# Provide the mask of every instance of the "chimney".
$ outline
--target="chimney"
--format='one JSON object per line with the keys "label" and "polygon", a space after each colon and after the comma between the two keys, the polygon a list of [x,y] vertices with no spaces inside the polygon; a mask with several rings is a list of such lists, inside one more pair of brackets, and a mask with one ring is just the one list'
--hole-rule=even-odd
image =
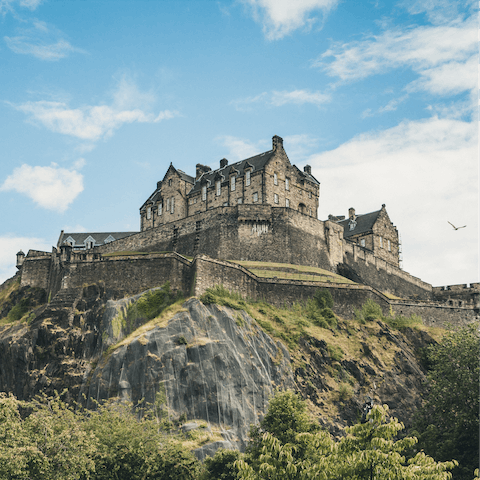
{"label": "chimney", "polygon": [[225,158],[224,158],[220,160],[220,168],[223,168],[227,166],[228,164],[228,160]]}
{"label": "chimney", "polygon": [[305,165],[304,168],[304,172],[307,174],[311,175],[311,166],[309,165]]}
{"label": "chimney", "polygon": [[272,146],[274,151],[279,150],[283,150],[283,139],[280,137],[276,135],[272,137]]}
{"label": "chimney", "polygon": [[351,220],[355,220],[356,216],[355,218],[355,209],[353,208],[349,208],[348,215],[349,213],[349,219]]}
{"label": "chimney", "polygon": [[160,181],[158,181],[157,184],[157,189],[158,191],[161,187],[162,182]]}
{"label": "chimney", "polygon": [[203,173],[210,171],[211,169],[210,167],[200,164],[196,164],[196,180],[197,180],[201,177]]}

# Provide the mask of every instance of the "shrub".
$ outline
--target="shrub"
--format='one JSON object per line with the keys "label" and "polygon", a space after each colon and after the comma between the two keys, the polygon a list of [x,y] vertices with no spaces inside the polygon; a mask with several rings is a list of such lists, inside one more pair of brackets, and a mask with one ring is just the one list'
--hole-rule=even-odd
{"label": "shrub", "polygon": [[331,294],[328,290],[323,289],[321,290],[317,290],[314,295],[314,297],[313,297],[319,308],[323,309],[324,308],[329,308],[329,309],[333,308],[334,303],[333,298]]}
{"label": "shrub", "polygon": [[338,393],[340,401],[345,401],[349,399],[353,396],[353,390],[352,386],[348,383],[343,383],[339,385]]}
{"label": "shrub", "polygon": [[367,321],[371,321],[379,319],[383,320],[384,319],[382,311],[380,305],[375,302],[371,299],[368,299],[362,307],[361,310],[355,310],[355,318],[362,323],[366,323]]}

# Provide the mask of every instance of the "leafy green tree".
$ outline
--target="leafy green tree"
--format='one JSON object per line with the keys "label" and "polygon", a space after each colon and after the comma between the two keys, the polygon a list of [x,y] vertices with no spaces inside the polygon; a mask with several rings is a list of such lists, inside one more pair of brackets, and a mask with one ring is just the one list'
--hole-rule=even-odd
{"label": "leafy green tree", "polygon": [[430,370],[428,374],[428,392],[424,406],[416,420],[415,427],[418,432],[420,447],[437,460],[443,461],[455,458],[460,464],[453,472],[453,478],[460,480],[471,480],[473,471],[478,465],[479,433],[479,377],[480,373],[478,357],[479,351],[479,342],[478,325],[474,324],[460,330],[447,333],[439,344],[431,345],[426,352]]}
{"label": "leafy green tree", "polygon": [[[0,394],[0,478],[39,480],[47,478],[53,480],[76,480],[80,478],[91,478],[95,468],[93,457],[97,449],[98,443],[95,436],[85,431],[82,417],[76,414],[74,410],[62,401],[58,393],[53,397],[42,397],[31,402],[21,402],[10,395]],[[25,419],[19,414],[23,410]]]}
{"label": "leafy green tree", "polygon": [[242,454],[237,450],[219,449],[213,457],[207,457],[204,462],[203,467],[203,471],[200,480],[242,480],[238,469],[235,465],[236,461],[242,458]]}

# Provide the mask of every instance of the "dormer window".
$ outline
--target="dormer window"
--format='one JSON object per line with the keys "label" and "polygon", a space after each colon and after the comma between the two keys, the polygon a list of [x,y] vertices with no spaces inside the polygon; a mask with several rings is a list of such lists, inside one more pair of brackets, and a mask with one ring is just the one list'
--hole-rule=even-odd
{"label": "dormer window", "polygon": [[162,215],[163,211],[163,203],[159,203],[157,209],[157,214],[158,216]]}
{"label": "dormer window", "polygon": [[206,201],[207,195],[207,186],[205,185],[203,185],[201,189],[202,193],[202,201]]}
{"label": "dormer window", "polygon": [[246,186],[250,186],[251,180],[251,171],[249,170],[247,170],[245,176],[245,182]]}
{"label": "dormer window", "polygon": [[354,230],[357,224],[357,222],[356,221],[352,219],[349,223],[349,227],[350,231]]}
{"label": "dormer window", "polygon": [[236,179],[235,175],[234,177],[233,175],[230,179],[230,185],[231,191],[235,191]]}
{"label": "dormer window", "polygon": [[150,206],[146,208],[148,209],[147,210],[146,215],[147,219],[151,219],[151,215],[152,211]]}

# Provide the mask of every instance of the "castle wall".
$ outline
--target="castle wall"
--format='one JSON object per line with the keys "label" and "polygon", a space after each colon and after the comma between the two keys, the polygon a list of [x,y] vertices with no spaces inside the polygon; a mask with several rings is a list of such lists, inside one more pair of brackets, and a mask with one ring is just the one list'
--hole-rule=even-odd
{"label": "castle wall", "polygon": [[397,314],[405,316],[417,315],[422,318],[423,323],[428,326],[435,327],[464,326],[480,319],[478,309],[468,308],[451,307],[443,305],[421,304],[392,303],[392,310]]}
{"label": "castle wall", "polygon": [[454,285],[438,287],[433,287],[433,293],[435,301],[441,302],[449,306],[454,306],[458,307],[467,306],[472,306],[480,310],[480,283],[472,283],[470,286],[467,284]]}
{"label": "castle wall", "polygon": [[52,260],[52,254],[46,252],[42,252],[30,250],[23,263],[22,267],[21,286],[29,286],[41,288],[48,290],[49,286],[50,273]]}
{"label": "castle wall", "polygon": [[338,273],[356,282],[367,284],[381,291],[395,295],[402,298],[411,298],[421,300],[432,300],[432,286],[429,284],[411,275],[397,267],[377,257],[367,250],[349,242],[345,242],[344,247],[344,259],[343,264],[338,266]]}
{"label": "castle wall", "polygon": [[[175,251],[183,255],[193,256],[197,253],[203,253],[215,258],[234,260],[247,260],[312,265],[330,270],[334,268],[330,261],[324,223],[294,210],[266,205],[238,205],[234,207],[221,207],[186,218],[97,247],[93,251],[103,254],[118,251]],[[332,226],[333,235],[339,235]]]}
{"label": "castle wall", "polygon": [[106,289],[115,296],[135,294],[150,288],[160,286],[169,280],[172,290],[181,290],[187,297],[190,293],[191,279],[191,271],[190,262],[173,253],[160,255],[117,257],[104,257],[94,260],[87,259],[79,260],[80,255],[73,254],[71,261],[65,265],[64,275],[62,279],[62,288],[72,288],[81,287],[86,284],[105,282]]}

